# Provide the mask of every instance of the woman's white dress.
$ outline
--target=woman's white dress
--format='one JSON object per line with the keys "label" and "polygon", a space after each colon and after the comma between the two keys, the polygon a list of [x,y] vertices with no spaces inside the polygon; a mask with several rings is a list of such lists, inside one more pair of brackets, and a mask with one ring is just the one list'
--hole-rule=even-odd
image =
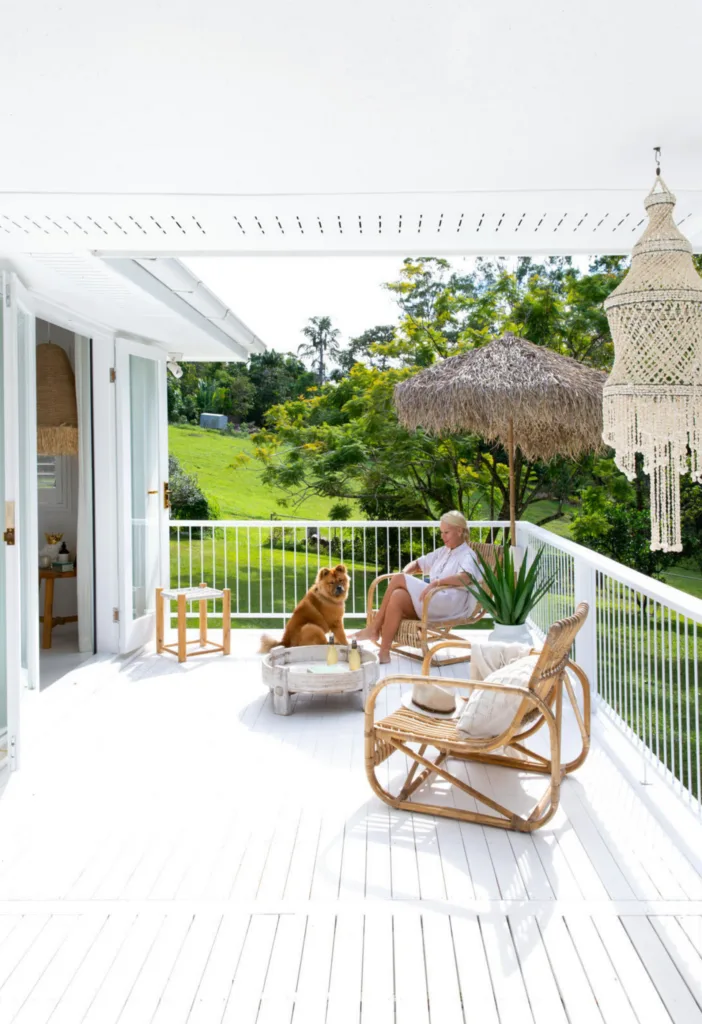
{"label": "woman's white dress", "polygon": [[[475,580],[482,576],[477,558],[471,548],[465,542],[455,548],[442,547],[417,559],[417,564],[421,572],[428,576],[431,582],[466,572]],[[434,622],[468,617],[476,607],[476,599],[462,586],[439,591],[430,598],[429,620]],[[422,594],[429,584],[416,576],[405,574],[406,588],[412,600],[417,618],[421,618],[423,613]]]}

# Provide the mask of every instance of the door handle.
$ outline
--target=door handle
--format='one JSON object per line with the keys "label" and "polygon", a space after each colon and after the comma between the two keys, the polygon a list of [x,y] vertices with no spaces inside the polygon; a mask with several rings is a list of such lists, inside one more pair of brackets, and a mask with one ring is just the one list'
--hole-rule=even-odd
{"label": "door handle", "polygon": [[14,501],[5,501],[5,530],[3,534],[3,541],[9,546],[15,546],[15,505]]}
{"label": "door handle", "polygon": [[169,482],[164,482],[163,487],[163,505],[164,509],[168,509],[171,507]]}
{"label": "door handle", "polygon": [[147,494],[150,495],[154,495],[158,493],[158,490],[156,489],[152,490],[147,491]]}

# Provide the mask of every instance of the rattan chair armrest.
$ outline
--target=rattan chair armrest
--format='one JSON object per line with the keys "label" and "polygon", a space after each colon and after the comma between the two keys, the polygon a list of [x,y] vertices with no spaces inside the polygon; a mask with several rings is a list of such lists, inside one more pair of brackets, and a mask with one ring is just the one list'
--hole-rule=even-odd
{"label": "rattan chair armrest", "polygon": [[[399,574],[402,574],[402,570],[397,571],[399,572],[387,573],[376,577],[371,583],[368,591],[367,600],[367,607],[368,611],[372,610],[372,603],[378,584],[384,580],[390,579]],[[421,571],[417,571],[417,572],[405,575],[422,575]]]}
{"label": "rattan chair armrest", "polygon": [[473,641],[445,640],[434,644],[430,651],[426,655],[422,664],[422,675],[427,676],[431,667],[431,663],[436,652],[443,648],[449,648],[447,647],[469,650],[471,649]]}

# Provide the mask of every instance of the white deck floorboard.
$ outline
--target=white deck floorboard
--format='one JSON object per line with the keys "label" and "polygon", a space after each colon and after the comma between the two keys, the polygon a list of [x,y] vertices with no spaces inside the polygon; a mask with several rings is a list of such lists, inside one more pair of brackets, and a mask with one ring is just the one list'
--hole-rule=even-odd
{"label": "white deck floorboard", "polygon": [[[462,1024],[480,1022],[702,1022],[702,825],[662,779],[642,776],[640,755],[603,713],[595,717],[592,752],[582,769],[563,783],[560,809],[550,824],[531,836],[391,810],[369,789],[363,765],[363,720],[358,695],[299,698],[291,717],[276,717],[261,681],[255,631],[234,631],[232,656],[195,659],[185,665],[151,652],[127,662],[103,657],[81,665],[44,692],[27,694],[22,707],[23,769],[10,778],[0,772],[0,1023],[5,1024],[216,1024],[228,1020],[241,1024]],[[463,770],[499,801],[530,792],[540,783],[476,764]],[[399,702],[399,687],[391,687],[379,702],[380,714]],[[471,803],[471,798],[437,785],[439,799]],[[391,671],[416,674],[418,665],[398,658]],[[391,778],[401,767],[389,760],[381,768]],[[462,666],[443,669],[459,677]]]}

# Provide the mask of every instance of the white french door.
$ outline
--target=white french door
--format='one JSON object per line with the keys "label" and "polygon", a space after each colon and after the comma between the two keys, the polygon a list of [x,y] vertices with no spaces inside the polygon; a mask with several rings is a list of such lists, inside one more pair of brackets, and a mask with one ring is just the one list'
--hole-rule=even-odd
{"label": "white french door", "polygon": [[14,275],[3,271],[0,275],[1,302],[0,325],[0,511],[2,515],[2,540],[0,544],[0,767],[18,768],[19,762],[19,714],[21,679],[21,576],[20,555],[22,540],[19,518],[20,502],[19,473],[18,332],[17,283]]}
{"label": "white french door", "polygon": [[168,458],[166,382],[166,353],[145,344],[118,338],[116,342],[117,438],[120,543],[120,652],[125,653],[134,650],[150,640],[155,633],[155,589],[169,583],[168,542],[168,503],[167,498]]}

